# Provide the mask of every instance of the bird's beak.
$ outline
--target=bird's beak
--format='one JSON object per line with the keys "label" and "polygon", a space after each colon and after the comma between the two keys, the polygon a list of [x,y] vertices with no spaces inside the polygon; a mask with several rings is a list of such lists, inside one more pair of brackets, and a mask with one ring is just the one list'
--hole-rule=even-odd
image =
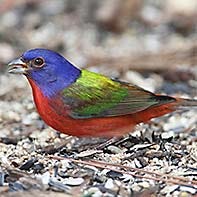
{"label": "bird's beak", "polygon": [[18,74],[26,74],[27,70],[28,70],[28,66],[27,63],[26,63],[20,58],[16,59],[15,59],[11,61],[8,65],[9,67],[8,66],[8,71],[9,73]]}

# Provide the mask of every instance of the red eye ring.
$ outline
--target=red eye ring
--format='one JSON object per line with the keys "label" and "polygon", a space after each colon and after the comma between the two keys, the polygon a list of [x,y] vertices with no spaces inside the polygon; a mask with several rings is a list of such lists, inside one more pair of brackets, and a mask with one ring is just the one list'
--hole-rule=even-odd
{"label": "red eye ring", "polygon": [[39,57],[37,59],[36,57],[33,61],[33,66],[38,67],[42,67],[44,65],[44,61],[43,58]]}

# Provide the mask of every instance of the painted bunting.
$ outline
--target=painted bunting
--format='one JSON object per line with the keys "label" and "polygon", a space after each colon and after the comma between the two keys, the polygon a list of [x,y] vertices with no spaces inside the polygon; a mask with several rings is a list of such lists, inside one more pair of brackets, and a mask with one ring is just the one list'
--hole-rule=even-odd
{"label": "painted bunting", "polygon": [[45,49],[33,49],[25,52],[20,58],[16,59],[9,63],[9,73],[24,74],[27,78],[32,88],[34,100],[38,112],[44,121],[50,126],[56,130],[69,135],[78,136],[93,136],[108,137],[121,136],[126,133],[130,132],[135,125],[142,122],[146,122],[153,118],[172,112],[181,106],[197,106],[197,100],[189,100],[167,96],[157,95],[131,84],[111,79],[103,75],[95,73],[85,70],[81,70],[73,65],[61,55],[53,51]]}

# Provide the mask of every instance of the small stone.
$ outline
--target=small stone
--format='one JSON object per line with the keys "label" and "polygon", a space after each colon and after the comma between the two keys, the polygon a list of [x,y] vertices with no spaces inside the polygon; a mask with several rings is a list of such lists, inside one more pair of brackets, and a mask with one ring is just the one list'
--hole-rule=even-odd
{"label": "small stone", "polygon": [[69,188],[68,186],[64,184],[60,181],[59,182],[56,178],[52,178],[49,180],[49,184],[52,188],[53,187],[54,190],[57,191],[61,192],[62,191],[67,192]]}
{"label": "small stone", "polygon": [[105,174],[110,178],[115,179],[123,177],[123,174],[122,173],[111,170]]}
{"label": "small stone", "polygon": [[35,163],[35,162],[39,161],[35,158],[33,158],[27,161],[18,168],[21,170],[27,170],[31,169],[31,166],[32,168]]}
{"label": "small stone", "polygon": [[106,148],[112,152],[112,153],[117,154],[122,153],[122,150],[116,146],[111,145]]}
{"label": "small stone", "polygon": [[84,179],[82,178],[78,178],[68,177],[70,178],[65,178],[63,182],[63,184],[65,184],[71,186],[77,186],[81,185],[84,181]]}
{"label": "small stone", "polygon": [[131,189],[136,192],[138,192],[142,189],[141,188],[137,183],[135,183],[131,185]]}
{"label": "small stone", "polygon": [[62,160],[60,161],[61,163],[61,168],[64,169],[71,168],[72,166],[70,161],[66,160]]}
{"label": "small stone", "polygon": [[108,179],[106,183],[105,184],[105,188],[109,189],[113,189],[114,187],[114,183],[112,179]]}
{"label": "small stone", "polygon": [[13,191],[18,191],[23,190],[21,191],[25,190],[25,186],[19,181],[15,181],[17,182],[10,183],[9,186],[10,187],[10,191],[15,192]]}
{"label": "small stone", "polygon": [[6,115],[6,119],[11,120],[18,122],[22,119],[21,118],[18,113],[17,113],[13,111],[8,111]]}
{"label": "small stone", "polygon": [[[180,195],[180,191],[175,191],[173,192],[173,196],[175,196],[176,197]],[[169,195],[168,196],[172,196],[171,194]],[[166,195],[167,196],[167,195]],[[190,196],[189,197],[190,197]]]}
{"label": "small stone", "polygon": [[161,191],[162,194],[168,194],[168,195],[173,193],[174,191],[178,189],[179,185],[171,185],[173,186],[168,186],[164,187]]}
{"label": "small stone", "polygon": [[189,127],[192,123],[191,121],[192,119],[190,120],[182,115],[183,116],[181,116],[177,114],[178,115],[171,116],[168,121],[169,122],[165,123],[163,127],[165,131],[169,132],[169,130],[174,131],[169,134],[173,135],[174,132],[179,133],[183,131],[185,129]]}
{"label": "small stone", "polygon": [[161,135],[162,139],[168,139],[175,136],[175,133],[171,131],[167,131],[169,132],[163,132]]}
{"label": "small stone", "polygon": [[142,181],[144,182],[139,182],[138,185],[146,189],[150,187],[150,184],[146,181]]}
{"label": "small stone", "polygon": [[34,106],[33,102],[29,102],[26,106],[27,110],[31,110],[34,109],[35,106]]}
{"label": "small stone", "polygon": [[133,146],[130,150],[130,151],[133,150],[133,151],[142,149],[147,148],[153,145],[151,144],[137,144]]}
{"label": "small stone", "polygon": [[134,158],[134,162],[137,168],[142,168],[143,167],[139,160],[136,158]]}
{"label": "small stone", "polygon": [[179,197],[190,197],[191,195],[187,192],[184,191],[179,193]]}
{"label": "small stone", "polygon": [[0,172],[0,186],[3,186],[4,185],[5,177],[5,173],[4,172]]}
{"label": "small stone", "polygon": [[32,118],[31,120],[30,116],[26,116],[22,121],[23,124],[26,125],[31,125],[32,123]]}
{"label": "small stone", "polygon": [[121,178],[122,181],[123,179],[123,182],[134,182],[134,177],[132,175],[124,174],[123,175]]}
{"label": "small stone", "polygon": [[196,194],[197,192],[197,188],[193,187],[185,186],[180,186],[179,190],[184,192],[188,192],[192,194]]}
{"label": "small stone", "polygon": [[38,114],[36,112],[32,112],[32,113],[27,115],[23,117],[22,122],[23,124],[28,125],[32,125],[33,121],[34,120],[38,119]]}
{"label": "small stone", "polygon": [[102,197],[103,195],[101,191],[100,192],[99,188],[95,187],[93,187],[84,192],[84,196],[98,197]]}
{"label": "small stone", "polygon": [[9,166],[9,161],[7,157],[8,156],[1,156],[1,163],[5,165]]}
{"label": "small stone", "polygon": [[83,157],[87,157],[93,155],[97,153],[101,153],[103,151],[99,150],[101,151],[97,150],[85,150],[87,151],[83,151],[78,154],[77,153],[77,157],[82,158]]}
{"label": "small stone", "polygon": [[37,178],[42,181],[43,184],[46,185],[49,183],[50,179],[50,175],[49,171],[45,172],[44,174],[40,175],[41,174],[36,175]]}

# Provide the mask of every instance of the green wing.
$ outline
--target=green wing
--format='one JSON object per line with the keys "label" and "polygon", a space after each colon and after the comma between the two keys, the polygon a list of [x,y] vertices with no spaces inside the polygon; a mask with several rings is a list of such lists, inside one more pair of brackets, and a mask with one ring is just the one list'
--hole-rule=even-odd
{"label": "green wing", "polygon": [[76,119],[82,119],[96,117],[107,117],[123,115],[130,114],[143,110],[153,105],[159,104],[155,95],[138,87],[124,83],[112,80],[102,75],[90,72],[86,70],[82,70],[81,76],[77,80],[77,81],[62,91],[62,95],[63,101],[69,107],[70,111],[70,116]]}

